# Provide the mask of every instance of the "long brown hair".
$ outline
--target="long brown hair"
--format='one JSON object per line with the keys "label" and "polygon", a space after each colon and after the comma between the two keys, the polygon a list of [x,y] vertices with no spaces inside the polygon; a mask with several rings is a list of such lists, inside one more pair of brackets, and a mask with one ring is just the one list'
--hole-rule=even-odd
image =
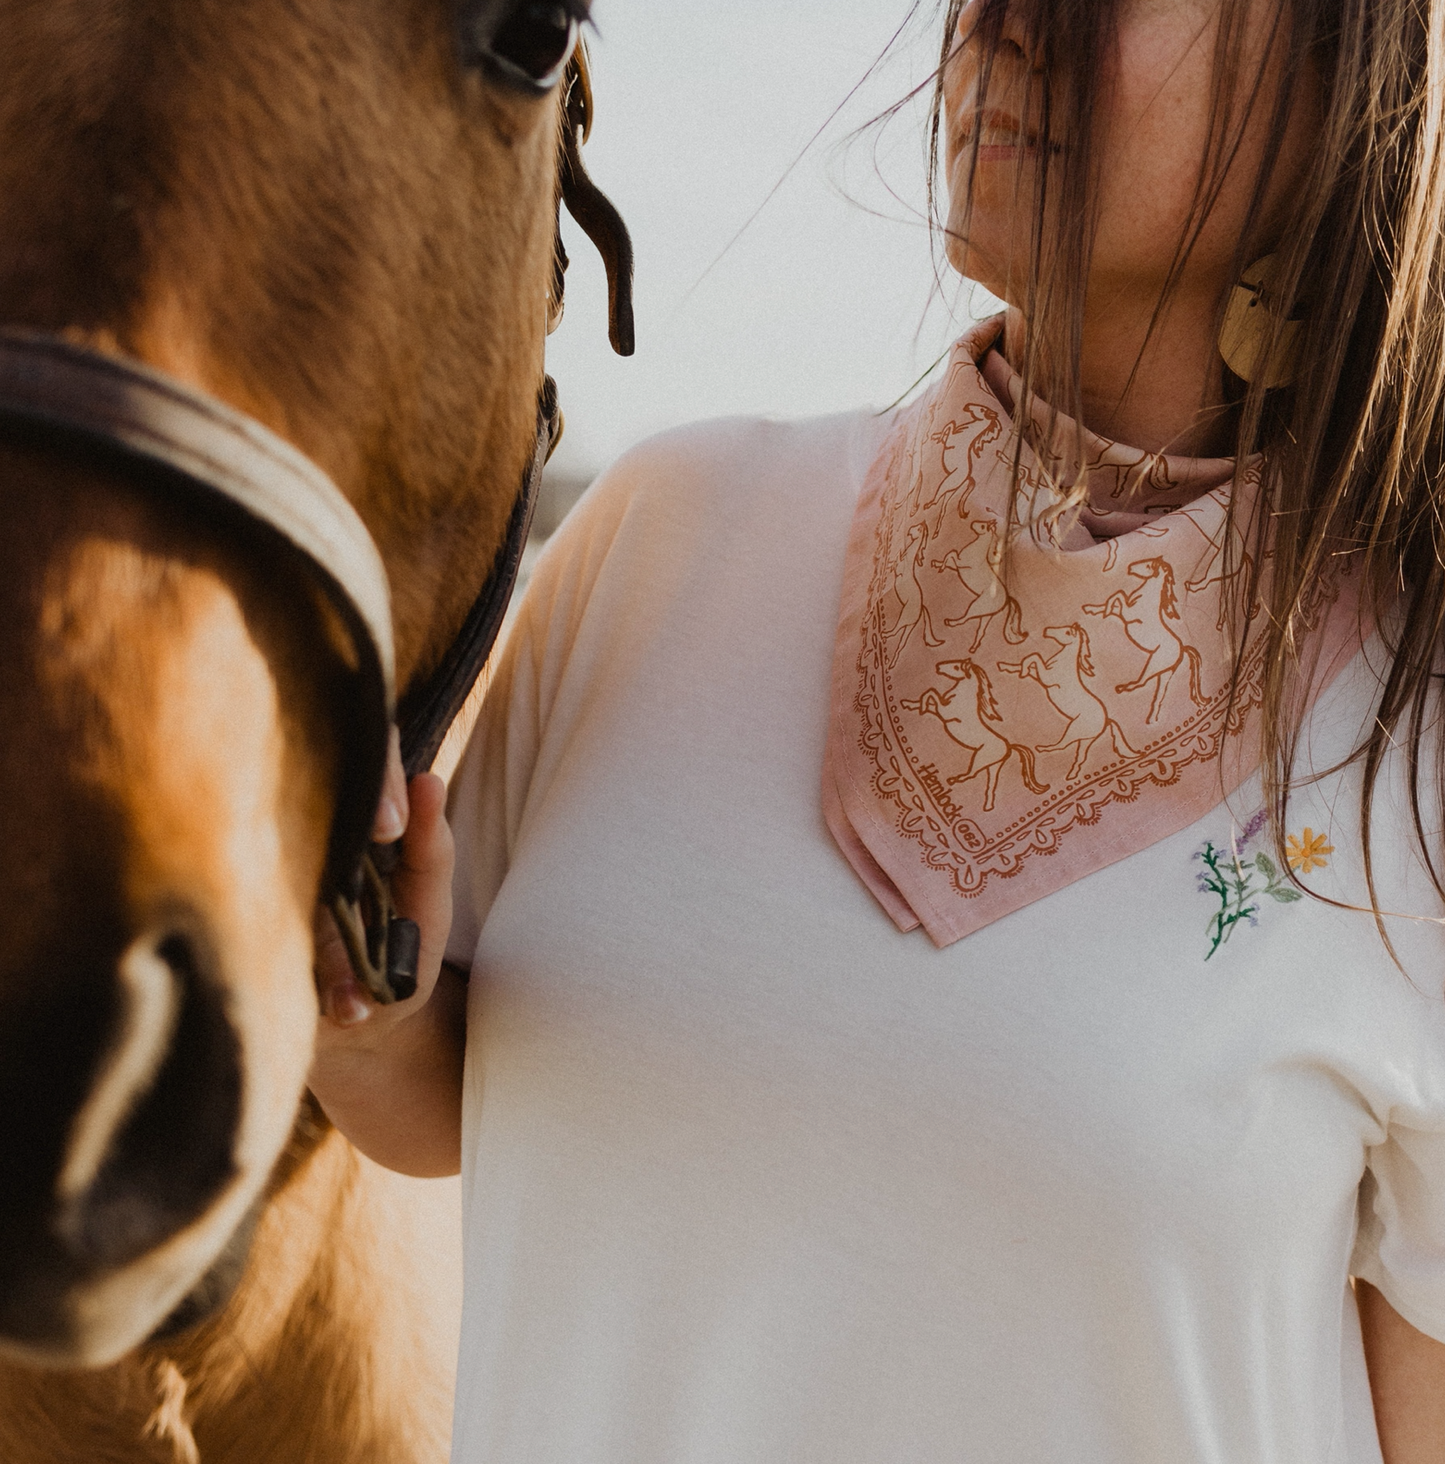
{"label": "long brown hair", "polygon": [[[1386,636],[1389,659],[1373,724],[1354,756],[1361,764],[1365,870],[1377,916],[1369,817],[1386,752],[1393,747],[1405,757],[1415,837],[1437,890],[1445,897],[1445,844],[1427,830],[1426,795],[1445,803],[1445,738],[1426,748],[1445,643],[1445,107],[1445,0],[1220,0],[1208,145],[1200,164],[1192,211],[1156,312],[1156,322],[1235,157],[1245,119],[1262,103],[1264,66],[1241,66],[1250,7],[1263,6],[1274,46],[1284,47],[1284,82],[1269,105],[1270,139],[1252,193],[1257,214],[1289,119],[1293,81],[1310,65],[1321,80],[1324,116],[1307,175],[1275,251],[1280,265],[1271,287],[1277,332],[1289,315],[1304,314],[1299,371],[1291,385],[1274,391],[1237,381],[1238,457],[1263,454],[1270,510],[1247,528],[1248,572],[1234,616],[1238,675],[1249,618],[1241,608],[1260,593],[1264,598],[1263,777],[1278,844],[1296,767],[1318,586],[1346,551],[1364,578],[1364,605]],[[1079,365],[1096,184],[1088,141],[1121,0],[975,0],[977,37],[990,57],[1007,18],[1026,27],[1036,65],[1027,115],[1039,118],[1032,259],[1022,311],[1028,327],[1022,359],[1014,362],[1029,393],[1038,384],[1055,409],[1083,421]],[[929,133],[930,218],[936,220],[944,73],[966,0],[949,0]],[[1239,242],[1239,271],[1250,265],[1248,238]],[[1267,537],[1273,573],[1260,578]]]}

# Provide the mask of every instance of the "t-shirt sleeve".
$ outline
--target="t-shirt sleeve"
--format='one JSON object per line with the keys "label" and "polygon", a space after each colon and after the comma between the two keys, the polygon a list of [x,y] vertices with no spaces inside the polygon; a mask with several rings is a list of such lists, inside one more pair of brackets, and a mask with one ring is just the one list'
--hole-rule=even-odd
{"label": "t-shirt sleeve", "polygon": [[481,711],[451,785],[448,812],[453,831],[456,854],[453,879],[453,922],[446,949],[447,959],[464,968],[470,968],[485,918],[506,874],[517,831],[520,804],[524,801],[536,748],[535,693],[528,608],[525,596],[518,618],[488,670]]}
{"label": "t-shirt sleeve", "polygon": [[1367,1168],[1360,1190],[1358,1228],[1351,1273],[1377,1287],[1398,1313],[1419,1330],[1445,1343],[1445,1125],[1438,1129],[1412,1128],[1392,1121],[1382,1142],[1369,1150]]}
{"label": "t-shirt sleeve", "polygon": [[[480,717],[453,781],[449,810],[457,848],[453,928],[446,954],[459,965],[470,966],[489,912],[529,831],[528,810],[537,808],[568,757],[570,728],[588,717],[596,699],[634,674],[646,647],[687,601],[694,576],[714,572],[713,529],[720,515],[737,516],[741,483],[771,483],[770,466],[781,448],[795,441],[793,428],[741,417],[672,430],[625,453],[592,485],[541,554],[487,686]],[[886,422],[864,413],[844,421],[865,454],[874,450]],[[837,441],[838,420],[815,429],[825,445]],[[752,510],[777,511],[771,498]]]}
{"label": "t-shirt sleeve", "polygon": [[504,642],[488,668],[481,712],[452,782],[448,811],[455,839],[454,914],[446,958],[469,969],[488,913],[507,875],[520,838],[525,838],[527,811],[540,781],[545,782],[558,750],[557,708],[566,688],[585,679],[596,648],[578,643],[590,621],[598,580],[605,577],[620,534],[649,510],[643,500],[656,495],[656,481],[669,465],[655,446],[645,445],[622,458],[592,486],[542,552]]}

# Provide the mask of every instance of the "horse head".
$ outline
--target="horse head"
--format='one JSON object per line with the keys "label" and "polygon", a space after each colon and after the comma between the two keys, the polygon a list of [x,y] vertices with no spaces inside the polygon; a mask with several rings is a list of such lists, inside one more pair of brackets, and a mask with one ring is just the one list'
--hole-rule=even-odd
{"label": "horse head", "polygon": [[975,684],[978,700],[978,708],[981,719],[998,722],[1000,715],[989,677],[983,667],[970,659],[937,662],[936,670],[954,682],[955,686],[969,680]]}
{"label": "horse head", "polygon": [[[0,1349],[43,1363],[102,1365],[148,1337],[236,1247],[286,1149],[305,1082],[316,1016],[310,929],[351,732],[339,714],[358,651],[304,562],[112,460],[37,436],[7,436],[0,450],[0,794],[10,811],[0,857],[0,1172]],[[429,672],[460,625],[498,548],[535,441],[544,333],[553,310],[560,90],[586,0],[186,0],[0,0],[0,321],[147,364],[250,415],[321,465],[361,515],[389,572],[400,688]]]}
{"label": "horse head", "polygon": [[969,527],[973,530],[974,537],[971,543],[987,539],[989,543],[986,554],[992,561],[1000,556],[1002,551],[1002,541],[997,520],[992,518],[970,521]]}
{"label": "horse head", "polygon": [[998,434],[998,415],[978,403],[965,402],[959,410],[956,417],[950,420],[930,436],[930,440],[942,446],[945,469],[951,472],[954,466],[948,460],[956,451],[970,429],[982,423],[991,425],[993,430],[982,433],[974,440],[981,446]]}
{"label": "horse head", "polygon": [[1155,579],[1161,580],[1159,605],[1162,617],[1178,619],[1174,572],[1171,564],[1160,555],[1131,563],[1126,570],[1133,577],[1146,584]]}
{"label": "horse head", "polygon": [[1076,622],[1065,626],[1056,626],[1044,628],[1043,635],[1065,649],[1072,647],[1077,647],[1077,661],[1081,674],[1088,676],[1094,676],[1094,668],[1091,658],[1091,643],[1086,629],[1080,624]]}

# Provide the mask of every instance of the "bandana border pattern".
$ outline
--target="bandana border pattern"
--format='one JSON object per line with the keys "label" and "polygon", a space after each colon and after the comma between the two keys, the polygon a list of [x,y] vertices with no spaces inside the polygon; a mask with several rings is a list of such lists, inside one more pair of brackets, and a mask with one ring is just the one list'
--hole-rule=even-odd
{"label": "bandana border pattern", "polygon": [[1110,804],[1133,802],[1145,786],[1171,787],[1191,763],[1218,758],[1226,740],[1241,735],[1263,695],[1264,647],[1262,637],[1246,650],[1232,701],[1227,685],[1204,705],[1131,758],[1120,757],[1044,796],[1029,813],[990,839],[952,800],[945,783],[933,764],[918,764],[888,691],[885,601],[892,581],[894,515],[889,510],[899,485],[911,477],[904,465],[913,452],[902,443],[894,443],[887,495],[881,505],[857,671],[859,688],[853,706],[860,719],[858,745],[873,766],[872,783],[877,797],[897,807],[898,834],[920,844],[925,865],[948,873],[956,893],[970,899],[982,894],[991,879],[1017,876],[1030,856],[1052,856],[1071,829],[1096,825]]}

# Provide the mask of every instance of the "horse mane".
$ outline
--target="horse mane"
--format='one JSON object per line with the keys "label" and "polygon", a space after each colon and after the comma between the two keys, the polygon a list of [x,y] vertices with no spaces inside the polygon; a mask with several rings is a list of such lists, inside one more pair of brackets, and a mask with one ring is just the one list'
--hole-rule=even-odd
{"label": "horse mane", "polygon": [[1069,628],[1077,634],[1079,643],[1078,666],[1082,675],[1092,677],[1096,673],[1091,657],[1091,643],[1087,632],[1081,624],[1075,622]]}
{"label": "horse mane", "polygon": [[978,704],[980,715],[984,720],[996,722],[1000,721],[1001,717],[992,688],[990,679],[984,668],[971,660],[965,660],[962,664],[967,673],[975,680],[978,690]]}
{"label": "horse mane", "polygon": [[1147,560],[1139,561],[1139,564],[1149,566],[1155,571],[1150,577],[1160,576],[1163,582],[1161,587],[1159,604],[1161,616],[1172,619],[1179,619],[1173,567],[1161,557],[1155,557]]}

